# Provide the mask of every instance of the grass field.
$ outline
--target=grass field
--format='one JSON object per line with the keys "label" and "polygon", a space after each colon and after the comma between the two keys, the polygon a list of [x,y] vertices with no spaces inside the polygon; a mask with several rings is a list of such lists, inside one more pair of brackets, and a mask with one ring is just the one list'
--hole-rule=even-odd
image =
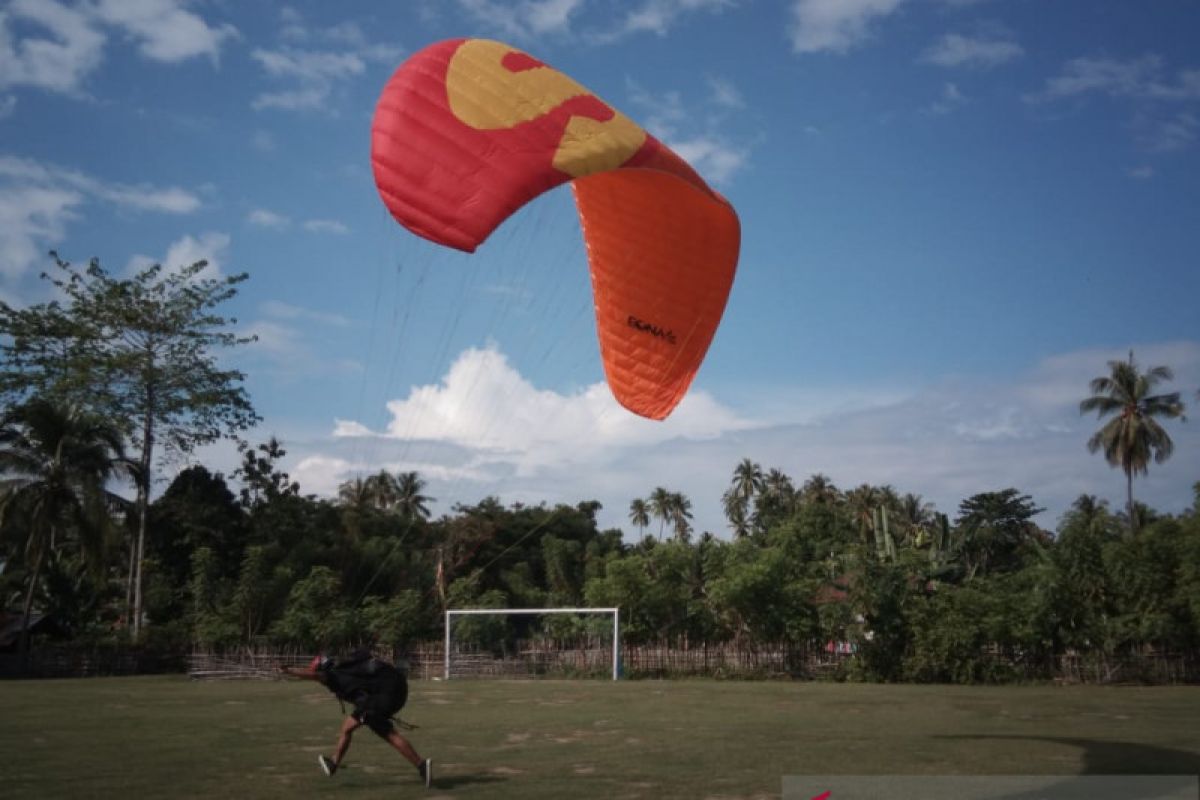
{"label": "grass field", "polygon": [[1200,774],[1200,688],[1001,687],[890,686],[817,683],[681,681],[414,682],[404,718],[421,726],[409,736],[422,754],[434,757],[438,775],[434,790],[424,790],[410,765],[364,729],[356,737],[344,770],[327,779],[315,764],[318,753],[330,753],[341,714],[337,701],[315,684],[295,682],[191,682],[183,676],[0,682],[0,797],[236,798],[330,796],[360,798],[409,796],[471,798],[741,798],[778,796],[784,774]]}

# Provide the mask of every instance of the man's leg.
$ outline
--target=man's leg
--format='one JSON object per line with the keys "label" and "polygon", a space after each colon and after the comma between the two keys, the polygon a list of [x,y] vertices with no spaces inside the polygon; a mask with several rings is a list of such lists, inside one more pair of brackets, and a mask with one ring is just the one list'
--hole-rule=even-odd
{"label": "man's leg", "polygon": [[418,768],[422,760],[409,741],[396,730],[393,728],[384,739],[414,766]]}
{"label": "man's leg", "polygon": [[340,731],[334,757],[335,766],[340,765],[351,744],[353,732],[363,724],[350,715],[343,722]]}
{"label": "man's leg", "polygon": [[431,787],[433,778],[431,759],[422,759],[408,740],[397,731],[390,719],[376,718],[369,718],[367,722],[375,733],[383,739],[396,750],[417,769],[420,776],[426,787]]}

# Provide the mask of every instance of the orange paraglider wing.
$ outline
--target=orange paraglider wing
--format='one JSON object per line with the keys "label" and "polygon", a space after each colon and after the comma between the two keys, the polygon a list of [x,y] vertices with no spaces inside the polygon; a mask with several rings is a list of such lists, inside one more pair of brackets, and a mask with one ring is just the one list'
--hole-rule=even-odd
{"label": "orange paraglider wing", "polygon": [[508,45],[488,40],[460,39],[437,43],[413,55],[391,77],[378,102],[372,128],[372,164],[378,190],[390,212],[403,226],[432,241],[470,252],[519,207],[550,188],[572,180],[592,275],[602,359],[609,385],[618,401],[636,414],[662,420],[679,403],[697,372],[720,321],[733,280],[740,243],[739,223],[733,208],[675,153],[572,79]]}

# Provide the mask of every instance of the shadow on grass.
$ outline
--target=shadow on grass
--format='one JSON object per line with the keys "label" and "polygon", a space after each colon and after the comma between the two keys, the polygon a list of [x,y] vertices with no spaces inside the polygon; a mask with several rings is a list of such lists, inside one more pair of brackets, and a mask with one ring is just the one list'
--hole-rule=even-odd
{"label": "shadow on grass", "polygon": [[1200,753],[1137,743],[1089,739],[1070,737],[970,734],[941,736],[935,738],[954,740],[991,740],[1024,741],[1066,745],[1079,748],[1083,754],[1080,775],[1200,775]]}
{"label": "shadow on grass", "polygon": [[[1082,752],[1082,762],[1077,779],[1065,779],[1050,786],[1027,792],[1019,791],[1004,795],[995,800],[1039,800],[1051,796],[1057,800],[1102,800],[1106,797],[1126,797],[1133,784],[1116,785],[1120,779],[1138,776],[1157,776],[1153,797],[1194,797],[1200,772],[1200,753],[1137,743],[1088,739],[1073,737],[1002,735],[953,735],[935,737],[948,740],[997,741],[1019,741],[1064,745],[1079,748]],[[1098,785],[1088,779],[1099,776],[1113,777],[1112,795],[1097,795]]]}
{"label": "shadow on grass", "polygon": [[505,780],[503,777],[491,774],[465,774],[461,775],[435,775],[432,788],[439,789],[453,789],[471,785],[496,783]]}

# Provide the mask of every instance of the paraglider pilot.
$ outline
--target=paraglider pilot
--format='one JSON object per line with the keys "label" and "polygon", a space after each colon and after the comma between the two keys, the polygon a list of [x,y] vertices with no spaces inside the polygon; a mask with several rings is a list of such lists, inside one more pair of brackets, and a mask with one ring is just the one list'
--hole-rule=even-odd
{"label": "paraglider pilot", "polygon": [[406,703],[408,691],[405,674],[394,666],[375,658],[368,651],[357,651],[347,660],[335,663],[333,659],[326,656],[316,656],[306,668],[278,667],[281,673],[294,677],[319,682],[343,702],[351,704],[353,709],[340,728],[336,749],[332,759],[322,754],[317,759],[327,776],[334,775],[349,749],[354,731],[365,726],[389,744],[415,767],[427,788],[432,784],[432,759],[422,759],[409,741],[398,732],[392,718]]}

